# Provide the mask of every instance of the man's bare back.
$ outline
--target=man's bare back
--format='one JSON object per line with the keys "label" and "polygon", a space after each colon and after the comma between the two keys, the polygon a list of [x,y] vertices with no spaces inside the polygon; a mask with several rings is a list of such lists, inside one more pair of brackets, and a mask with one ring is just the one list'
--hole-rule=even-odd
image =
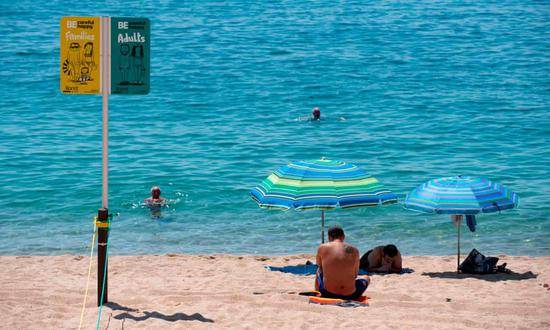
{"label": "man's bare back", "polygon": [[315,289],[320,292],[323,297],[351,300],[360,298],[370,283],[370,278],[357,278],[359,267],[359,251],[353,246],[344,242],[345,236],[343,229],[338,226],[333,226],[328,231],[328,235],[329,243],[323,244],[319,246],[316,259],[318,267],[317,275],[315,281]]}
{"label": "man's bare back", "polygon": [[[359,266],[359,254],[358,249],[351,245],[338,240],[323,244],[318,248],[317,257],[317,263],[319,266],[319,270],[323,277],[323,282],[326,290],[332,293],[342,295],[350,295],[356,291],[355,281],[358,274]],[[317,285],[316,289],[319,289]]]}

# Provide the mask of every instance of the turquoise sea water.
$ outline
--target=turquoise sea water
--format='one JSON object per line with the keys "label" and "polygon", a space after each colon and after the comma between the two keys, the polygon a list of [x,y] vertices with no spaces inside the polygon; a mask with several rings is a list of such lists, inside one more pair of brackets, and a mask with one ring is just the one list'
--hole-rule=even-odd
{"label": "turquoise sea water", "polygon": [[[460,174],[486,177],[506,185],[521,196],[521,209],[479,217],[477,232],[463,231],[463,252],[475,247],[484,253],[550,255],[550,115],[550,7],[546,1],[388,1],[371,4],[360,1],[207,2],[203,1],[115,2],[58,2],[13,1],[0,3],[0,197],[0,254],[84,254],[91,238],[92,219],[101,203],[101,97],[59,94],[59,19],[67,15],[145,16],[152,21],[152,62],[151,93],[147,96],[111,96],[110,101],[110,210],[118,214],[113,221],[111,253],[119,254],[164,253],[168,252],[262,254],[313,253],[320,239],[320,212],[270,211],[259,209],[248,195],[249,190],[280,165],[296,160],[327,157],[360,164],[396,193],[405,193],[430,178]],[[407,254],[455,254],[456,232],[447,216],[418,215],[394,206],[327,212],[327,224],[343,224],[348,240],[363,252],[372,245],[394,242]],[[162,186],[163,196],[173,201],[160,220],[153,220],[140,204],[153,184]],[[315,123],[301,120],[315,106],[320,107],[325,120]]]}

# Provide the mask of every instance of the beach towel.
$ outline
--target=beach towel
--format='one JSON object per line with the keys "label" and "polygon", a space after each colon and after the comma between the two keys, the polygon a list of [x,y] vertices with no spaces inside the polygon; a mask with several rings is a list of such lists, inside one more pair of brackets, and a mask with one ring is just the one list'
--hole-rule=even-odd
{"label": "beach towel", "polygon": [[[381,275],[379,276],[393,275],[397,274],[400,275],[405,274],[409,274],[414,272],[414,270],[410,268],[402,268],[402,269],[399,273],[395,273],[377,272],[370,272],[370,273],[365,271],[366,275]],[[360,270],[359,274],[361,274],[361,271],[363,270]]]}
{"label": "beach towel", "polygon": [[368,297],[364,296],[359,297],[357,300],[347,300],[341,299],[327,298],[321,297],[321,293],[317,291],[310,292],[316,295],[314,295],[309,297],[309,303],[324,305],[330,305],[342,307],[368,307]]}
{"label": "beach towel", "polygon": [[[305,264],[280,267],[272,266],[265,266],[266,269],[272,271],[277,271],[285,273],[290,273],[296,275],[315,275],[317,271],[318,266],[315,264],[306,262]],[[369,272],[359,269],[359,275],[369,275]]]}

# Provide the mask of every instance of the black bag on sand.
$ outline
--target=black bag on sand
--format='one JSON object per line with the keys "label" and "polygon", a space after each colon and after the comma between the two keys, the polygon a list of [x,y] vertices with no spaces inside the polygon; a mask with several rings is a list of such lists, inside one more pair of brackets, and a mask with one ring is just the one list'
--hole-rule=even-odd
{"label": "black bag on sand", "polygon": [[498,267],[496,265],[499,259],[500,258],[494,257],[486,257],[474,248],[469,254],[467,258],[461,263],[459,267],[460,271],[464,273],[475,274],[490,274],[495,273],[501,269],[505,269],[506,263]]}

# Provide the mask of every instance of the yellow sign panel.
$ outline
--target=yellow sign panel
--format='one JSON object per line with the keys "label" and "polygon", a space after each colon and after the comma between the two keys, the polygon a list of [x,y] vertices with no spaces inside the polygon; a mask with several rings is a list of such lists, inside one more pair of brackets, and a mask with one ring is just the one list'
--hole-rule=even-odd
{"label": "yellow sign panel", "polygon": [[61,19],[60,40],[60,55],[61,61],[60,72],[61,92],[72,94],[100,94],[100,17],[64,17]]}

